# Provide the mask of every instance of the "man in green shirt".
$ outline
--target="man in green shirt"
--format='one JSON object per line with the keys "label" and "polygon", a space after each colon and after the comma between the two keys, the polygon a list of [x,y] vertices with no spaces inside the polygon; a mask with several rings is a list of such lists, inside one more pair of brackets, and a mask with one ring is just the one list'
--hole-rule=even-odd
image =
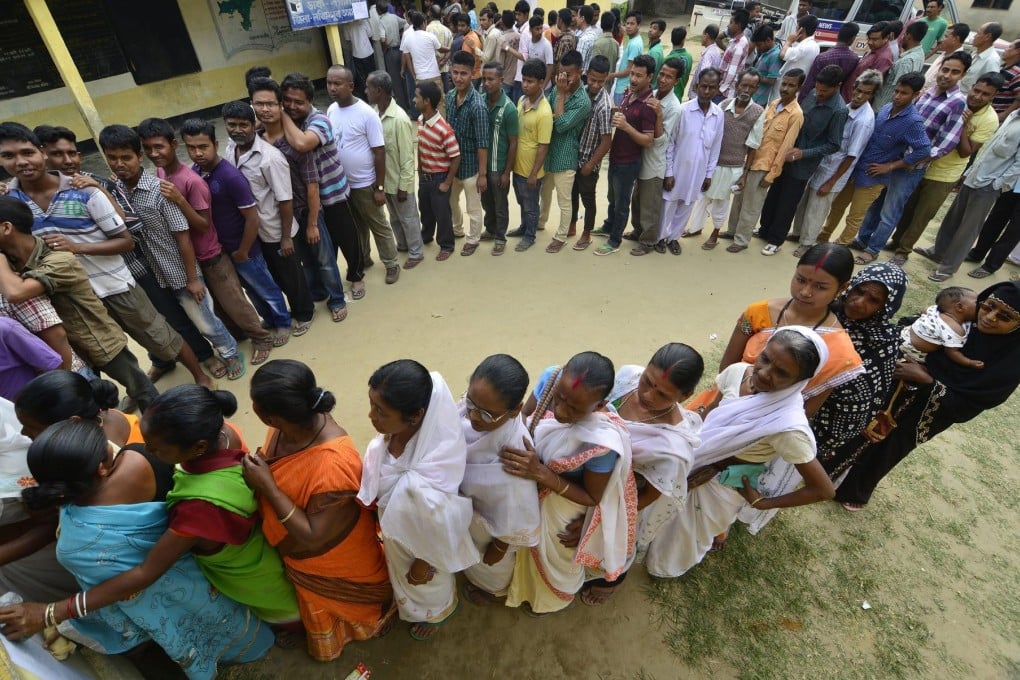
{"label": "man in green shirt", "polygon": [[583,59],[578,51],[574,50],[567,53],[561,58],[554,88],[547,96],[553,115],[553,130],[545,163],[546,175],[542,185],[538,228],[543,229],[549,217],[553,191],[555,187],[560,215],[560,221],[555,235],[545,251],[549,253],[557,253],[562,249],[568,237],[576,235],[570,231],[572,208],[572,190],[577,167],[580,134],[592,111],[591,102],[581,83],[581,70]]}
{"label": "man in green shirt", "polygon": [[491,255],[498,256],[504,254],[509,218],[508,196],[512,170],[516,156],[519,130],[518,109],[505,94],[503,86],[504,67],[501,62],[494,61],[484,64],[482,71],[482,85],[489,117],[490,151],[487,163],[487,188],[480,196],[484,214],[484,229],[480,240],[495,240]]}
{"label": "man in green shirt", "polygon": [[671,41],[673,48],[671,52],[667,55],[664,61],[673,58],[677,58],[682,60],[684,64],[684,69],[674,89],[677,98],[682,102],[684,98],[688,81],[693,68],[693,57],[686,49],[684,45],[686,40],[687,32],[686,28],[681,26],[673,29],[671,33]]}
{"label": "man in green shirt", "polygon": [[385,150],[385,178],[383,184],[386,204],[398,251],[407,252],[407,259],[403,265],[403,269],[412,269],[423,261],[423,244],[419,214],[415,194],[415,145],[417,134],[417,126],[393,99],[393,81],[387,71],[377,70],[369,75],[366,84],[366,97],[378,113],[381,120]]}
{"label": "man in green shirt", "polygon": [[932,55],[936,50],[936,46],[943,37],[948,26],[948,22],[940,16],[944,6],[944,0],[927,0],[925,7],[925,13],[924,17],[918,20],[928,24],[928,30],[921,42],[921,46],[924,51],[926,59]]}
{"label": "man in green shirt", "polygon": [[[620,47],[613,36],[612,32],[615,21],[615,17],[611,12],[607,12],[601,16],[600,25],[602,31],[601,35],[597,38],[592,49],[592,56],[600,55],[605,56],[611,65],[611,70],[618,63]],[[606,90],[612,97],[613,91],[613,81],[611,77],[606,80]]]}
{"label": "man in green shirt", "polygon": [[661,42],[661,38],[666,29],[666,25],[665,21],[656,19],[650,23],[648,39],[649,39],[647,54],[654,58],[656,65],[653,77],[652,84],[654,90],[657,86],[657,79],[659,71],[665,59],[663,46]]}

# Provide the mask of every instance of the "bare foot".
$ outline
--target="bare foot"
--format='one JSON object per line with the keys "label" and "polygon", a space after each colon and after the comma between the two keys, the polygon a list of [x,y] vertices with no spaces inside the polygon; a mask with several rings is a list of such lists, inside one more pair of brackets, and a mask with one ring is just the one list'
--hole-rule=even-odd
{"label": "bare foot", "polygon": [[839,505],[845,510],[852,513],[858,512],[864,508],[864,504],[859,503],[847,502],[843,502]]}
{"label": "bare foot", "polygon": [[464,588],[464,595],[473,605],[480,606],[495,604],[499,598],[492,594],[468,582]]}
{"label": "bare foot", "polygon": [[580,600],[585,604],[589,606],[598,606],[604,604],[612,595],[618,586],[589,586],[581,591]]}

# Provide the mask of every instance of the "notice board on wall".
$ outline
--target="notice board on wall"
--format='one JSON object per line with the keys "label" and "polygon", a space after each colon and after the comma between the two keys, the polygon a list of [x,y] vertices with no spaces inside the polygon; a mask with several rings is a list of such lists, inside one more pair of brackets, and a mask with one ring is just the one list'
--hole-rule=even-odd
{"label": "notice board on wall", "polygon": [[292,28],[296,30],[314,28],[334,24],[345,23],[368,18],[368,9],[366,0],[285,0],[286,7]]}

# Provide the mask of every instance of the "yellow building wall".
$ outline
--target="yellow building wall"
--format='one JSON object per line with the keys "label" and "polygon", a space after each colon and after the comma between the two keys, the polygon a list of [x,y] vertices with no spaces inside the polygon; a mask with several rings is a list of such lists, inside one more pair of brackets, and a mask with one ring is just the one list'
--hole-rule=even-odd
{"label": "yellow building wall", "polygon": [[[282,41],[266,37],[262,44],[274,43],[270,48],[244,49],[227,56],[222,37],[215,22],[221,21],[221,31],[229,29],[233,40],[242,42],[250,32],[240,30],[240,17],[219,15],[215,12],[216,0],[180,0],[179,5],[202,69],[200,72],[137,86],[130,73],[87,83],[104,125],[117,123],[135,125],[147,116],[172,117],[247,96],[243,75],[253,65],[268,65],[278,80],[291,71],[300,71],[315,79],[323,77],[328,67],[322,31],[314,29],[287,35],[290,40]],[[2,102],[4,120],[15,120],[31,127],[41,124],[61,125],[72,129],[80,139],[90,139],[91,135],[76,108],[66,87]],[[256,37],[264,37],[281,30],[277,12],[283,8],[280,0],[255,0],[253,15],[264,24],[265,14],[274,13],[275,21],[270,25],[257,24],[251,29]]]}

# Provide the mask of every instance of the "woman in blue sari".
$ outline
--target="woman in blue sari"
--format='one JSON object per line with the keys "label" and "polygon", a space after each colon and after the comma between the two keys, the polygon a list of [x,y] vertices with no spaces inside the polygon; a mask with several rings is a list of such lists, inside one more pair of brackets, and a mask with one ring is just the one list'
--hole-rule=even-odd
{"label": "woman in blue sari", "polygon": [[[162,647],[191,679],[212,680],[220,662],[241,663],[262,658],[273,644],[273,632],[247,609],[214,590],[190,554],[184,555],[152,585],[127,600],[89,613],[87,590],[141,563],[167,529],[168,514],[165,503],[152,501],[157,491],[151,464],[139,453],[110,444],[100,426],[88,421],[64,421],[49,427],[35,439],[28,452],[28,465],[38,485],[22,492],[26,505],[35,510],[60,505],[60,531],[57,548],[57,559],[76,579],[84,592],[46,607],[47,624],[59,623],[59,633],[104,654],[121,654],[151,639]],[[24,620],[13,607],[0,610],[4,636],[18,640]]]}

